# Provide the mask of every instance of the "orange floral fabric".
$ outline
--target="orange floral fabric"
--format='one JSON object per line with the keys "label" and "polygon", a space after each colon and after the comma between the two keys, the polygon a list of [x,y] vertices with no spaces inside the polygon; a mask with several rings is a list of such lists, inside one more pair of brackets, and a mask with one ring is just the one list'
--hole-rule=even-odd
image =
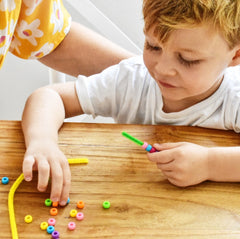
{"label": "orange floral fabric", "polygon": [[69,31],[71,23],[71,18],[66,9],[65,9],[61,0],[0,0],[0,67],[1,67],[8,51],[19,57],[26,59],[36,59],[45,56],[56,48],[61,42]]}

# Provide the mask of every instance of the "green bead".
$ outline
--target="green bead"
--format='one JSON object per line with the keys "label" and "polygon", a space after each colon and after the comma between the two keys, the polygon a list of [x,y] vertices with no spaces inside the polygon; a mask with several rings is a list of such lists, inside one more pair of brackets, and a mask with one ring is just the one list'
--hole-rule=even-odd
{"label": "green bead", "polygon": [[103,204],[103,208],[106,209],[110,208],[110,202],[108,201],[104,201]]}
{"label": "green bead", "polygon": [[52,205],[52,200],[50,199],[46,199],[45,201],[45,205],[49,207]]}

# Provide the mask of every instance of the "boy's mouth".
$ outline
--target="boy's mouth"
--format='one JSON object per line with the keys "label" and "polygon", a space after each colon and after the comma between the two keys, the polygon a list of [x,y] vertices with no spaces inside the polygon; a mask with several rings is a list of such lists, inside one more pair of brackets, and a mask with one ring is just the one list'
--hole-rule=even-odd
{"label": "boy's mouth", "polygon": [[158,80],[159,85],[160,85],[165,88],[176,88],[176,86],[166,83],[162,81]]}

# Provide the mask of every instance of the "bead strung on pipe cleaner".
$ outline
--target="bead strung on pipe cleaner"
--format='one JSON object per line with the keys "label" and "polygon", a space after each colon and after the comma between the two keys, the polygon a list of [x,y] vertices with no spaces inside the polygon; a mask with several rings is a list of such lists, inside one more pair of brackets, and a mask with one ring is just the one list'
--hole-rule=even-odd
{"label": "bead strung on pipe cleaner", "polygon": [[155,148],[146,142],[143,142],[134,137],[127,133],[128,132],[123,131],[122,134],[125,137],[137,144],[141,146],[147,151],[151,153],[156,152],[158,152]]}

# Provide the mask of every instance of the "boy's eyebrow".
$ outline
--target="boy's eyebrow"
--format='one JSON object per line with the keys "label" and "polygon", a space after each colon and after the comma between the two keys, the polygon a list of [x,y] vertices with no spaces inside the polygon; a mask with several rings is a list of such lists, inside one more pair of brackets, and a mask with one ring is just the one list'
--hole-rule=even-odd
{"label": "boy's eyebrow", "polygon": [[186,52],[196,54],[205,56],[208,52],[204,51],[199,51],[198,49],[184,48],[179,48],[179,51],[184,52]]}

